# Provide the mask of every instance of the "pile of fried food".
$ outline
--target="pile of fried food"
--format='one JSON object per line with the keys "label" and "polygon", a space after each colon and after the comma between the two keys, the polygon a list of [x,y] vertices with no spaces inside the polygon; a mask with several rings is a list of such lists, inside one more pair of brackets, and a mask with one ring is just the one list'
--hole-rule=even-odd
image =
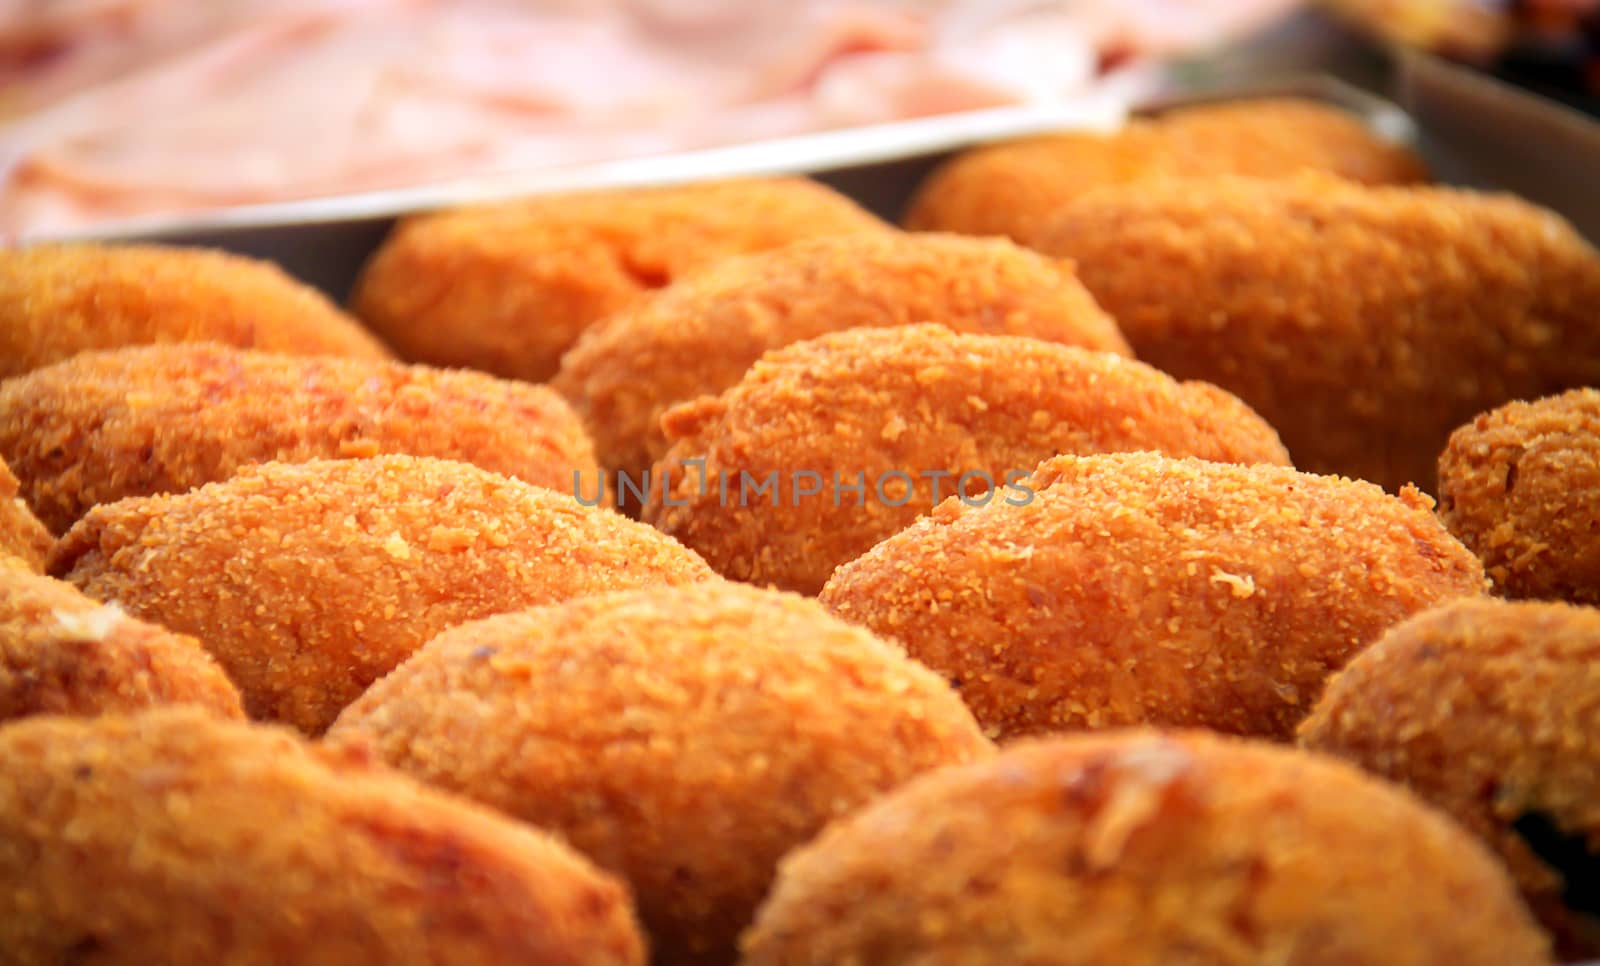
{"label": "pile of fried food", "polygon": [[406,219],[370,261],[345,312],[266,265],[218,253],[132,246],[52,245],[0,253],[0,876],[0,963],[1533,964],[1600,955],[1600,610],[1600,259],[1560,216],[1511,197],[1432,186],[1415,156],[1324,105],[1272,100],[1187,108],[1106,136],[1058,135],[958,155],[923,184],[900,231],[815,182],[779,179],[532,200]]}

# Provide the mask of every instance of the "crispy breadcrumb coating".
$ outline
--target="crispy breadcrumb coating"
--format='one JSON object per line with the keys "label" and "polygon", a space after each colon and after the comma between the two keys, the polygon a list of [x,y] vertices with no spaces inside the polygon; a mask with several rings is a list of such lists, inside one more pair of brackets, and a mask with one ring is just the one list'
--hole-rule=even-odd
{"label": "crispy breadcrumb coating", "polygon": [[393,963],[483,964],[643,964],[644,949],[624,886],[547,836],[465,802],[439,794],[358,759],[309,746],[285,729],[222,721],[192,710],[171,710],[85,720],[41,717],[0,728],[0,946],[8,963],[282,963],[386,966]]}
{"label": "crispy breadcrumb coating", "polygon": [[190,704],[226,717],[243,717],[238,691],[197,640],[127,616],[119,608],[89,599],[67,583],[34,573],[16,559],[0,555],[0,722],[37,714],[92,716],[170,704]]}
{"label": "crispy breadcrumb coating", "polygon": [[437,632],[466,620],[603,591],[705,580],[713,574],[697,556],[654,530],[607,510],[583,506],[570,496],[452,461],[389,455],[370,459],[263,464],[182,495],[131,498],[94,508],[59,541],[48,566],[86,593],[204,642],[239,687],[251,717],[284,721],[312,734],[320,733],[348,703]]}
{"label": "crispy breadcrumb coating", "polygon": [[[53,544],[53,539],[49,531],[32,512],[20,495],[20,484],[3,458],[0,458],[0,556],[12,555],[36,570],[42,569],[47,555]],[[5,414],[0,410],[0,420]],[[0,382],[0,392],[4,384]]]}
{"label": "crispy breadcrumb coating", "polygon": [[1135,120],[1113,135],[1082,133],[1040,136],[983,147],[963,153],[934,172],[919,189],[905,218],[908,228],[1006,236],[1028,244],[1041,223],[1094,188],[1138,183],[1161,178],[1208,178],[1224,174],[1278,179],[1306,171],[1324,171],[1353,181],[1374,184],[1406,184],[1428,180],[1426,170],[1412,150],[1380,139],[1357,118],[1338,108],[1306,100],[1265,98],[1178,109],[1151,120]]}
{"label": "crispy breadcrumb coating", "polygon": [[1531,402],[1514,402],[1481,416],[1453,433],[1439,463],[1440,517],[1453,534],[1480,556],[1499,593],[1515,598],[1559,598],[1587,604],[1600,604],[1600,441],[1600,390],[1581,389]]}
{"label": "crispy breadcrumb coating", "polygon": [[1300,729],[1301,742],[1314,750],[1343,757],[1381,776],[1403,784],[1481,838],[1507,863],[1530,906],[1557,938],[1557,949],[1573,960],[1600,956],[1600,745],[1600,611],[1561,604],[1480,600],[1459,602],[1433,609],[1393,628],[1331,681],[1320,703]]}
{"label": "crispy breadcrumb coating", "polygon": [[[931,510],[943,497],[962,492],[975,501],[1054,455],[1145,450],[1226,462],[1288,464],[1288,458],[1274,431],[1239,400],[1205,383],[1179,383],[1149,366],[1115,355],[1018,337],[963,335],[935,325],[844,331],[770,352],[728,392],[669,410],[663,425],[673,448],[657,463],[642,518],[696,550],[723,576],[815,595],[838,565],[853,559]],[[768,495],[751,488],[775,473],[777,483]]]}
{"label": "crispy breadcrumb coating", "polygon": [[208,341],[291,354],[387,358],[389,353],[366,330],[313,289],[296,281],[270,263],[210,250],[159,246],[71,243],[0,250],[0,378],[26,372],[87,350],[155,343]]}
{"label": "crispy breadcrumb coating", "polygon": [[728,261],[689,279],[590,330],[568,356],[554,385],[570,399],[590,429],[603,467],[641,476],[668,447],[659,425],[662,414],[674,404],[721,392],[733,385],[766,351],[840,330],[934,322],[959,331],[997,335],[1019,335],[1129,355],[1129,350],[1114,321],[1098,307],[1066,265],[998,240],[888,234],[813,240],[757,256]]}
{"label": "crispy breadcrumb coating", "polygon": [[464,625],[441,634],[347,709],[329,733],[329,742],[370,742],[383,760],[419,778],[550,830],[631,884],[658,963],[732,962],[737,932],[748,924],[783,854],[841,816],[925,769],[987,757],[992,747],[945,681],[870,634],[836,620],[811,600],[715,581],[693,587],[640,590],[589,598]]}
{"label": "crispy breadcrumb coating", "polygon": [[1368,484],[1269,466],[1239,466],[1137,453],[1049,459],[1023,484],[1032,492],[970,508],[955,499],[836,571],[819,598],[837,615],[904,643],[910,654],[951,678],[986,730],[999,737],[1143,723],[1203,727],[1230,733],[1286,738],[1315,702],[1327,677],[1394,623],[1439,601],[1481,593],[1485,578],[1476,559],[1437,523],[1428,498],[1410,488],[1395,498]]}
{"label": "crispy breadcrumb coating", "polygon": [[1490,966],[1550,963],[1548,943],[1522,906],[1504,871],[1469,835],[1399,790],[1335,761],[1297,751],[1210,735],[1138,731],[1022,742],[987,762],[932,772],[838,823],[784,860],[777,884],[742,942],[746,965],[828,963],[837,966],[1024,963],[1063,966],[1260,966]]}
{"label": "crispy breadcrumb coating", "polygon": [[573,492],[575,472],[592,479],[598,472],[592,446],[579,421],[562,398],[548,388],[462,371],[449,371],[376,360],[291,357],[196,343],[91,353],[0,383],[0,451],[25,481],[25,497],[48,526],[59,534],[95,505],[126,497],[178,492],[229,477],[242,466],[275,460],[289,462],[395,453],[455,459],[567,493]]}
{"label": "crispy breadcrumb coating", "polygon": [[352,310],[408,359],[442,365],[458,365],[535,382],[555,374],[562,355],[588,325],[689,272],[731,255],[767,250],[801,238],[838,234],[886,232],[889,227],[837,192],[803,178],[774,178],[557,195],[412,217],[402,221],[364,269],[351,301]]}
{"label": "crispy breadcrumb coating", "polygon": [[1407,482],[1432,490],[1436,457],[1455,428],[1493,405],[1600,381],[1600,327],[1593,324],[1600,299],[1600,255],[1559,216],[1515,198],[1449,189],[1363,187],[1321,176],[1278,182],[1230,179],[1109,189],[1081,199],[1055,219],[1039,239],[1041,249],[1077,259],[1079,277],[1120,323],[1142,359],[1183,378],[1207,379],[1237,394],[1277,428],[1298,467],[1366,478],[1394,491]]}

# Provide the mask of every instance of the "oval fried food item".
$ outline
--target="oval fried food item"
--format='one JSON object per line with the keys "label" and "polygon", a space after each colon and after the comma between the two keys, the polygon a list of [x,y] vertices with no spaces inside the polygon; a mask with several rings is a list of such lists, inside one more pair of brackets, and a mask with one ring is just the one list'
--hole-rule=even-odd
{"label": "oval fried food item", "polygon": [[206,341],[291,354],[386,358],[389,354],[379,341],[315,290],[296,281],[270,263],[210,250],[148,245],[71,243],[39,245],[0,251],[0,379],[93,350],[152,343]]}
{"label": "oval fried food item", "polygon": [[264,464],[185,494],[132,498],[94,508],[60,540],[49,567],[89,595],[203,641],[241,689],[250,716],[288,722],[311,734],[321,733],[343,707],[432,636],[454,623],[607,590],[708,579],[713,573],[696,555],[652,529],[607,510],[582,506],[572,497],[456,462],[390,455],[368,459]]}
{"label": "oval fried food item", "polygon": [[1530,905],[1557,940],[1557,950],[1569,961],[1600,956],[1600,750],[1593,738],[1600,730],[1600,611],[1560,603],[1460,601],[1428,611],[1394,627],[1331,681],[1321,701],[1299,730],[1303,745],[1339,757],[1406,786],[1479,837],[1506,863]]}
{"label": "oval fried food item", "polygon": [[631,884],[658,962],[731,962],[738,931],[748,924],[783,854],[838,817],[924,770],[985,757],[992,747],[948,684],[894,647],[838,620],[809,600],[719,581],[695,586],[621,592],[474,622],[441,634],[345,710],[327,736],[330,742],[369,743],[384,761],[412,775],[549,830]]}
{"label": "oval fried food item", "polygon": [[668,445],[659,424],[662,414],[675,404],[718,393],[734,385],[766,351],[840,330],[934,323],[962,332],[1023,336],[1124,354],[1129,350],[1114,321],[1100,310],[1067,266],[1000,240],[888,234],[812,240],[768,253],[724,262],[593,328],[568,355],[553,385],[570,399],[592,433],[602,466],[638,477],[663,455]]}
{"label": "oval fried food item", "polygon": [[1454,432],[1439,462],[1439,515],[1451,532],[1479,556],[1499,593],[1512,598],[1558,598],[1586,604],[1600,604],[1600,503],[1600,390],[1582,389],[1529,402],[1514,402],[1484,414]]}
{"label": "oval fried food item", "polygon": [[1274,425],[1301,469],[1361,477],[1395,491],[1407,482],[1432,490],[1437,456],[1453,429],[1494,405],[1600,381],[1600,329],[1593,320],[1600,301],[1600,255],[1557,215],[1514,198],[1449,189],[1364,187],[1322,176],[1277,182],[1242,179],[1159,183],[1086,195],[1054,218],[1038,240],[1040,249],[1076,260],[1080,279],[1122,326],[1141,359],[1182,378],[1204,379],[1235,393]]}
{"label": "oval fried food item", "polygon": [[576,473],[587,479],[599,476],[592,445],[566,402],[548,388],[462,371],[449,371],[376,360],[296,357],[187,343],[90,353],[0,383],[0,452],[23,478],[26,499],[49,527],[59,534],[93,506],[127,497],[182,492],[229,476],[253,463],[402,454],[453,459],[554,489],[572,493]]}
{"label": "oval fried food item", "polygon": [[40,714],[92,716],[171,704],[193,705],[225,717],[243,717],[239,694],[217,663],[196,640],[128,616],[115,606],[99,604],[65,583],[30,571],[18,560],[0,555],[0,722]]}
{"label": "oval fried food item", "polygon": [[[28,507],[27,502],[20,497],[20,483],[4,460],[0,457],[0,556],[12,555],[35,570],[41,570],[54,541],[49,531]],[[0,392],[4,384],[0,382]]]}
{"label": "oval fried food item", "polygon": [[1478,561],[1437,523],[1428,498],[1409,488],[1398,498],[1364,483],[1269,466],[1240,466],[1138,453],[1049,459],[1030,478],[981,508],[954,499],[835,572],[819,599],[836,614],[905,644],[910,654],[957,682],[962,696],[991,734],[999,737],[1134,724],[1201,726],[1229,733],[1286,738],[1315,702],[1327,677],[1394,623],[1439,601],[1481,593],[1484,580]]}
{"label": "oval fried food item", "polygon": [[422,215],[403,220],[363,270],[351,300],[351,309],[409,360],[469,368],[539,382],[555,374],[563,353],[588,325],[691,271],[731,255],[766,250],[802,238],[838,234],[887,232],[889,227],[837,192],[804,178],[776,178],[554,195],[505,204]]}
{"label": "oval fried food item", "polygon": [[[840,332],[771,352],[720,398],[707,398],[670,410],[663,423],[672,447],[656,466],[642,518],[694,549],[725,577],[815,595],[837,566],[855,558],[955,493],[978,499],[1055,455],[1145,450],[1226,462],[1287,464],[1288,458],[1273,429],[1233,396],[1202,383],[1180,383],[1157,370],[1124,357],[1025,338],[958,334],[937,325]],[[756,494],[755,487],[771,479],[775,485]]]}
{"label": "oval fried food item", "polygon": [[1468,834],[1397,789],[1336,761],[1289,749],[1197,733],[1135,731],[1021,742],[988,761],[926,775],[838,823],[785,859],[775,888],[741,943],[748,966],[786,963],[1045,963],[1063,966],[1166,966],[1177,963],[1294,963],[1316,966],[1453,966],[1551,963],[1548,942],[1523,907],[1503,870]]}
{"label": "oval fried food item", "polygon": [[188,708],[93,719],[36,718],[0,728],[0,945],[12,962],[393,964],[643,964],[644,951],[625,887],[550,837],[360,761],[308,745],[285,729],[222,721]]}
{"label": "oval fried food item", "polygon": [[904,219],[910,229],[1007,236],[1027,245],[1050,217],[1093,189],[1165,178],[1205,179],[1226,174],[1277,179],[1308,171],[1323,171],[1352,181],[1375,184],[1405,184],[1428,180],[1420,159],[1408,148],[1381,139],[1356,116],[1324,104],[1292,98],[1261,98],[1176,109],[1150,120],[1134,120],[1114,134],[1075,133],[1034,137],[972,149],[941,166],[919,188]]}

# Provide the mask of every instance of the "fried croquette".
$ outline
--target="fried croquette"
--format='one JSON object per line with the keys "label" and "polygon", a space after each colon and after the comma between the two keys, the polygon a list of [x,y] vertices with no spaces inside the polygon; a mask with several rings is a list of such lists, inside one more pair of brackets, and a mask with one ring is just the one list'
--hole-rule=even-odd
{"label": "fried croquette", "polygon": [[1559,216],[1512,197],[1434,188],[1373,188],[1312,176],[1280,182],[1231,179],[1110,189],[1082,198],[1056,217],[1038,239],[1042,250],[1076,259],[1079,277],[1123,327],[1140,358],[1179,377],[1208,380],[1238,395],[1276,427],[1299,468],[1365,478],[1394,491],[1407,482],[1432,490],[1436,458],[1451,431],[1488,407],[1600,381],[1600,329],[1593,321],[1600,294],[1600,255]]}
{"label": "fried croquette", "polygon": [[559,843],[539,832],[346,755],[309,746],[285,729],[222,721],[187,708],[93,719],[35,718],[0,728],[0,957],[14,964],[112,963],[487,964],[641,964],[645,951],[624,886]]}
{"label": "fried croquette", "polygon": [[42,568],[53,542],[50,532],[32,512],[20,495],[20,483],[3,458],[0,458],[0,556],[11,555],[38,571]]}
{"label": "fried croquette", "polygon": [[713,574],[699,557],[658,532],[607,510],[583,506],[570,496],[455,462],[405,456],[260,465],[184,494],[126,499],[94,508],[57,543],[49,568],[102,602],[115,602],[132,614],[201,639],[240,688],[249,716],[287,722],[313,735],[321,732],[347,703],[439,631],[467,620],[604,591],[708,579]]}
{"label": "fried croquette", "polygon": [[595,597],[459,626],[433,640],[344,712],[327,739],[371,744],[383,760],[419,778],[550,830],[630,883],[658,962],[730,962],[739,930],[748,924],[784,853],[842,815],[924,770],[985,757],[992,747],[946,682],[867,632],[838,621],[810,600],[718,581],[689,588],[648,589]]}
{"label": "fried croquette", "polygon": [[1492,966],[1551,963],[1547,941],[1519,901],[1504,871],[1470,836],[1402,791],[1333,760],[1285,748],[1198,733],[1136,732],[1027,740],[991,760],[925,775],[829,828],[783,861],[777,883],[742,942],[745,964],[1011,964],[1154,966]]}
{"label": "fried croquette", "polygon": [[554,385],[570,399],[591,430],[602,466],[640,477],[668,448],[659,419],[672,405],[729,389],[765,351],[844,329],[934,322],[962,332],[1023,336],[1123,354],[1130,352],[1114,321],[1098,308],[1068,266],[1002,241],[942,236],[885,234],[804,241],[769,253],[724,262],[591,329],[566,358]]}
{"label": "fried croquette", "polygon": [[1097,187],[1142,183],[1157,178],[1208,178],[1225,174],[1278,179],[1311,169],[1370,184],[1408,184],[1427,180],[1426,170],[1412,150],[1380,139],[1359,120],[1342,110],[1305,100],[1269,98],[1177,109],[1154,119],[1132,121],[1114,135],[1080,133],[1041,136],[984,147],[964,153],[941,167],[921,185],[905,216],[908,228],[1006,236],[1026,244],[1049,217]]}
{"label": "fried croquette", "polygon": [[891,228],[837,192],[804,178],[778,178],[548,196],[506,205],[429,214],[403,220],[363,270],[351,302],[352,310],[409,360],[466,367],[533,381],[547,380],[556,372],[562,355],[588,325],[691,271],[731,255],[766,250],[800,239],[826,235],[887,232]]}
{"label": "fried croquette", "polygon": [[[965,335],[928,325],[845,331],[771,352],[720,398],[705,398],[669,411],[663,423],[672,447],[655,468],[652,488],[641,517],[698,552],[724,577],[817,594],[833,570],[909,524],[951,494],[980,497],[1057,454],[1146,450],[1227,462],[1287,464],[1288,458],[1273,429],[1234,397],[1203,383],[1180,384],[1157,370],[1116,355],[1017,337]],[[752,489],[762,481],[775,481],[761,494]]]}
{"label": "fried croquette", "polygon": [[154,343],[207,341],[290,354],[387,358],[387,350],[355,321],[314,290],[294,280],[270,263],[209,250],[143,245],[73,244],[40,245],[0,251],[0,378],[12,376],[91,350]]}
{"label": "fried croquette", "polygon": [[196,343],[87,353],[0,384],[0,452],[25,480],[24,495],[47,525],[59,534],[92,506],[126,497],[178,492],[229,477],[242,466],[269,461],[295,462],[396,453],[456,459],[549,488],[572,492],[575,479],[599,474],[592,446],[578,419],[560,396],[547,388],[469,372],[439,370],[378,360],[291,357]]}
{"label": "fried croquette", "polygon": [[138,710],[168,704],[190,704],[227,717],[243,717],[239,694],[221,669],[196,640],[129,617],[116,607],[90,600],[69,584],[32,572],[19,560],[0,555],[0,722],[37,714],[90,716]]}
{"label": "fried croquette", "polygon": [[1341,757],[1406,786],[1480,837],[1507,863],[1530,906],[1556,938],[1558,951],[1578,960],[1600,955],[1600,749],[1593,741],[1600,728],[1600,611],[1557,603],[1514,603],[1489,599],[1457,602],[1425,612],[1395,627],[1333,679],[1299,734],[1307,748]]}
{"label": "fried croquette", "polygon": [[1440,516],[1452,533],[1479,556],[1499,592],[1511,598],[1555,598],[1600,605],[1600,452],[1600,390],[1581,389],[1531,402],[1514,402],[1481,416],[1453,433],[1439,463]]}
{"label": "fried croquette", "polygon": [[819,599],[836,614],[903,643],[911,655],[949,677],[990,734],[999,737],[1138,724],[1204,727],[1235,734],[1287,739],[1318,698],[1326,678],[1394,623],[1440,601],[1481,593],[1485,579],[1478,561],[1437,523],[1427,498],[1410,487],[1395,498],[1368,484],[1272,466],[1241,466],[1138,453],[1054,458],[1002,497],[975,508],[956,498],[834,573]]}

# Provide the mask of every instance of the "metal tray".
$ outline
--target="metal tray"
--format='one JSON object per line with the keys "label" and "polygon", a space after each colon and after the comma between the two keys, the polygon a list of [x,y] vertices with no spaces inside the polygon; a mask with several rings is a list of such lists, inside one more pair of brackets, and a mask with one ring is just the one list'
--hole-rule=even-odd
{"label": "metal tray", "polygon": [[[202,215],[116,224],[64,237],[144,241],[213,247],[274,261],[290,273],[342,302],[364,262],[382,241],[399,215],[438,208],[494,202],[552,192],[670,184],[688,181],[777,174],[807,174],[829,184],[885,218],[897,221],[914,188],[936,165],[962,149],[1002,139],[1058,130],[1114,130],[1125,118],[1119,100],[1108,98],[1104,103],[1083,105],[1072,111],[1007,108],[803,136],[704,151],[551,170],[512,178],[476,179],[427,187],[231,209]],[[1409,117],[1395,104],[1326,75],[1286,78],[1150,98],[1139,113],[1156,113],[1184,105],[1270,96],[1299,96],[1333,104],[1362,118],[1380,137],[1414,143],[1419,134]]]}

